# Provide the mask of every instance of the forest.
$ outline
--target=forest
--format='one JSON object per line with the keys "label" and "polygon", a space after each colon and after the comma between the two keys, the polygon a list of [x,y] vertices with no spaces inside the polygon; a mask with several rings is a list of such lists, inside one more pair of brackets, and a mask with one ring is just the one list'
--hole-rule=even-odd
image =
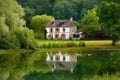
{"label": "forest", "polygon": [[36,39],[45,39],[45,27],[48,22],[54,17],[56,19],[68,19],[71,17],[73,17],[74,21],[79,30],[80,28],[85,34],[86,35],[84,39],[107,39],[111,39],[112,41],[112,45],[115,45],[118,40],[119,42],[120,36],[120,14],[120,1],[118,0],[0,0],[0,44],[0,48],[5,49],[18,49],[22,48],[31,49],[36,49],[37,47]]}

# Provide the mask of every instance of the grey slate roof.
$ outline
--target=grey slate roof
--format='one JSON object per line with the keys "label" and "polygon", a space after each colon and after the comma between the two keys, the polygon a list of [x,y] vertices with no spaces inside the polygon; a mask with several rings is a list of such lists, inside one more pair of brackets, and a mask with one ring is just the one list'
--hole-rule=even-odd
{"label": "grey slate roof", "polygon": [[75,27],[74,21],[72,20],[68,20],[70,19],[66,20],[51,20],[46,27]]}

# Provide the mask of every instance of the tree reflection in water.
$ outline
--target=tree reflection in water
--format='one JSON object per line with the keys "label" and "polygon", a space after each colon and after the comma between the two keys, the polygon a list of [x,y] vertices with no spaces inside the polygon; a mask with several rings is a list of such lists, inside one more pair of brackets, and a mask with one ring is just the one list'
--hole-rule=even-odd
{"label": "tree reflection in water", "polygon": [[[0,53],[0,80],[79,80],[84,76],[88,76],[97,75],[102,75],[106,73],[113,74],[117,72],[120,72],[120,52],[110,51],[97,51],[89,52],[91,51],[86,52],[85,51],[83,55],[82,53],[82,57],[80,57],[77,61],[77,63],[73,72],[74,73],[70,73],[70,71],[66,71],[60,70],[53,72],[51,70],[47,64],[46,63],[46,56],[47,58],[46,52],[34,51],[29,51],[25,52],[21,51],[6,51],[6,54],[4,54]],[[89,56],[88,55],[89,53],[93,55]],[[72,52],[72,54],[75,53],[77,52]],[[77,53],[79,53],[78,51]]]}

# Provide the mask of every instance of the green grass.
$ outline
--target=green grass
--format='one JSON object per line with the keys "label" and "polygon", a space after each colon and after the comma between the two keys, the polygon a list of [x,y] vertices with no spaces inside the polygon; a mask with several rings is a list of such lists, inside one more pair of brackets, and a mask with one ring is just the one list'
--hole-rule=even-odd
{"label": "green grass", "polygon": [[[87,40],[83,41],[79,40],[81,41],[69,40],[38,40],[38,45],[40,48],[44,48],[47,44],[48,47],[46,48],[60,48],[58,49],[62,48],[60,49],[65,48],[71,49],[69,48],[74,48],[77,49],[75,48],[84,49],[120,49],[120,42],[117,43],[116,46],[113,46],[111,45],[112,41],[110,40]],[[85,47],[80,46],[78,45],[82,42],[86,43],[85,44]],[[51,44],[55,45],[54,44],[58,46],[56,47],[57,46],[53,47],[50,47],[50,43]],[[72,46],[68,46],[69,42],[71,45]],[[66,45],[67,43],[67,47]]]}
{"label": "green grass", "polygon": [[74,47],[85,47],[85,45],[83,41],[72,41],[68,40],[70,41],[66,40],[68,41],[58,40],[38,40],[38,44],[39,48],[61,48]]}
{"label": "green grass", "polygon": [[[102,76],[95,75],[94,77],[91,77],[93,78],[89,80],[120,80],[120,73],[117,73],[112,75],[106,74]],[[86,79],[85,78],[85,80],[86,80]]]}

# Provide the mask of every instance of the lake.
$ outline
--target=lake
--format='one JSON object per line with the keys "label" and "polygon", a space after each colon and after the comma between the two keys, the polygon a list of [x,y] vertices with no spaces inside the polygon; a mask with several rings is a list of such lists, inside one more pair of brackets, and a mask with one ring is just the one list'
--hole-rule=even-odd
{"label": "lake", "polygon": [[[47,51],[47,48],[46,51],[16,51],[8,50],[3,52],[2,50],[0,53],[0,80],[91,80],[90,78],[95,75],[99,75],[101,76],[107,73],[108,74],[112,75],[113,74],[120,72],[120,51],[114,50],[93,50],[83,51],[79,50],[59,51]],[[61,70],[58,69],[53,71],[47,63],[46,61],[47,55],[47,53],[54,55],[55,55],[60,52],[62,54],[67,54],[71,56],[76,56],[76,54],[78,55],[77,58],[77,60],[75,64],[74,68],[72,72],[68,70],[61,69]],[[118,77],[120,78],[120,74]],[[117,78],[116,80],[118,80]]]}

